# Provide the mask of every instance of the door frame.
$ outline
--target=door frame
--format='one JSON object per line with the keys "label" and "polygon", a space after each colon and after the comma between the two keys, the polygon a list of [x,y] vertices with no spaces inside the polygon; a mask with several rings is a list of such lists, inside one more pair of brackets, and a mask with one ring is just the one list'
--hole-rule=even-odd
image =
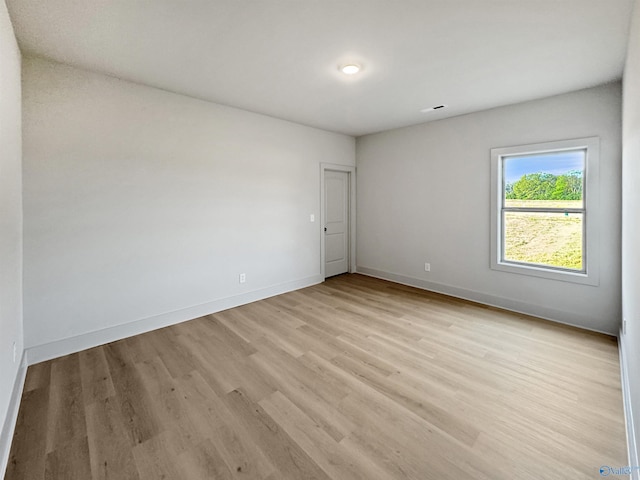
{"label": "door frame", "polygon": [[320,166],[320,263],[321,276],[324,282],[325,276],[325,236],[324,232],[325,220],[325,171],[335,171],[347,173],[349,181],[349,206],[348,210],[349,214],[348,253],[348,273],[356,273],[356,166],[350,166],[326,163],[321,163]]}

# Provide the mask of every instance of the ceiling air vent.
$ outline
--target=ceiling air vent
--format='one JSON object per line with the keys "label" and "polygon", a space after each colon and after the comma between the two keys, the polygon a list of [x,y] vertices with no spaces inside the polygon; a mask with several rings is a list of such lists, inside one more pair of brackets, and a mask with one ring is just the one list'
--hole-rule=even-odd
{"label": "ceiling air vent", "polygon": [[427,108],[420,110],[420,112],[425,113],[442,109],[446,108],[446,105],[442,104],[444,105],[439,105]]}

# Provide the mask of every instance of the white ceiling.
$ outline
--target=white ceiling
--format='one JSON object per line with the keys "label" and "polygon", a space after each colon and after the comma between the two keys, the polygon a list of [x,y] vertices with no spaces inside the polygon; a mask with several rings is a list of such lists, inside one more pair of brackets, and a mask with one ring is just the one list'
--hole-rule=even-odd
{"label": "white ceiling", "polygon": [[[360,135],[575,90],[619,79],[623,70],[632,0],[191,0],[8,0],[9,9],[22,51],[140,83],[337,132]],[[364,70],[353,78],[338,72],[339,63],[359,62]],[[448,108],[421,114],[420,109],[446,103]]]}

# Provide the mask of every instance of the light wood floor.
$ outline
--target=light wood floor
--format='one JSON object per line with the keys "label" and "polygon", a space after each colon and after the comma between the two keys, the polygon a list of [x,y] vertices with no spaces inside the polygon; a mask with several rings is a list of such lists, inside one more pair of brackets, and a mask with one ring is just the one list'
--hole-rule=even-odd
{"label": "light wood floor", "polygon": [[6,479],[223,479],[238,478],[280,480],[327,479],[456,479],[596,479],[601,465],[627,465],[617,346],[615,339],[362,276],[345,274],[318,285],[29,367]]}

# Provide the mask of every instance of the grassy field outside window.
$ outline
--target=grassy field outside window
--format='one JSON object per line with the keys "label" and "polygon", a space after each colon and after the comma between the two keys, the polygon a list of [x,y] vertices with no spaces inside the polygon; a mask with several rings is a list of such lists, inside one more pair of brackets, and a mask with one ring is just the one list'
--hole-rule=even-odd
{"label": "grassy field outside window", "polygon": [[[579,270],[583,270],[583,221],[582,214],[569,213],[531,212],[505,212],[504,222],[505,226],[504,253],[505,260],[518,262],[552,266],[563,268]],[[582,201],[507,200],[507,205],[515,207],[550,208],[580,208]]]}

